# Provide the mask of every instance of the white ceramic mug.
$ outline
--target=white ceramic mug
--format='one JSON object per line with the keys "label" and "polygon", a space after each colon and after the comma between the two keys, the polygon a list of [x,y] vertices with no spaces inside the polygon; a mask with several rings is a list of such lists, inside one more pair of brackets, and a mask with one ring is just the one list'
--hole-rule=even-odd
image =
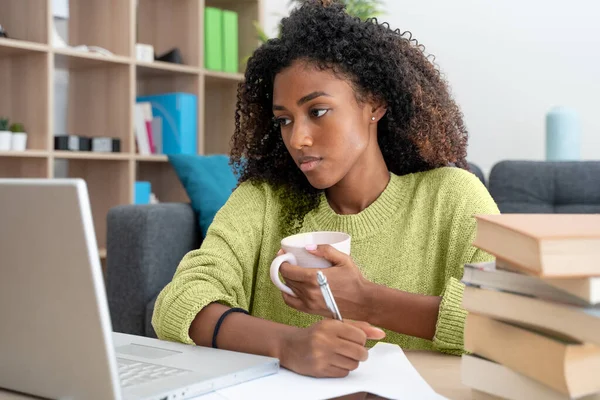
{"label": "white ceramic mug", "polygon": [[285,262],[306,268],[324,269],[330,267],[331,263],[323,258],[313,255],[306,250],[305,246],[310,244],[319,245],[327,244],[348,255],[350,254],[351,238],[347,233],[340,232],[321,231],[323,232],[311,232],[298,234],[284,238],[281,242],[281,247],[286,253],[277,257],[271,263],[270,274],[271,280],[280,290],[293,296],[296,296],[289,287],[282,283],[279,277],[279,271],[281,264]]}

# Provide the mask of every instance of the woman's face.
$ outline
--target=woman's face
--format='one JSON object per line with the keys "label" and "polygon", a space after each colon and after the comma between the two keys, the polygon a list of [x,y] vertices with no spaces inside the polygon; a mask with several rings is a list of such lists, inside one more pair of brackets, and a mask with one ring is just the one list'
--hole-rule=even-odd
{"label": "woman's face", "polygon": [[296,61],[289,67],[283,70],[274,79],[273,112],[280,125],[282,138],[288,151],[314,188],[326,189],[340,182],[352,168],[360,164],[366,165],[367,147],[377,145],[376,130],[369,128],[377,122],[370,119],[375,115],[369,103],[359,104],[356,99],[354,91],[350,83],[336,77],[331,71],[321,71],[302,61]]}

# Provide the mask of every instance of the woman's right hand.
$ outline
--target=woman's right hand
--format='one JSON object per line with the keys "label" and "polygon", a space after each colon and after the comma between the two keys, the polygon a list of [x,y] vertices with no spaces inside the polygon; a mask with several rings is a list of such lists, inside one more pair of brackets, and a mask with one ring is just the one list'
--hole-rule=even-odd
{"label": "woman's right hand", "polygon": [[281,343],[280,360],[282,366],[299,374],[317,377],[344,377],[357,368],[360,362],[366,361],[368,357],[368,352],[365,346],[367,339],[382,340],[385,336],[385,332],[365,322],[328,320],[327,318],[307,328],[299,328],[289,333]]}

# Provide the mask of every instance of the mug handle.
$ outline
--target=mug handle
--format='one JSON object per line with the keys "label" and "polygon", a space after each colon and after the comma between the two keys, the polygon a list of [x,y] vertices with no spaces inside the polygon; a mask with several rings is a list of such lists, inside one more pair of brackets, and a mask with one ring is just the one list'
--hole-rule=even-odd
{"label": "mug handle", "polygon": [[286,253],[276,257],[273,261],[270,268],[270,278],[277,288],[286,293],[292,296],[297,297],[291,289],[287,286],[282,283],[279,277],[279,270],[282,263],[287,262],[296,265],[297,263],[296,257],[291,253]]}

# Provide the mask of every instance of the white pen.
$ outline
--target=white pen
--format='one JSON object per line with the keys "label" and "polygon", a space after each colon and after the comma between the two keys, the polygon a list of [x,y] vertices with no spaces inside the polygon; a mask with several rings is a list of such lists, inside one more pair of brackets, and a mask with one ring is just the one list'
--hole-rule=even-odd
{"label": "white pen", "polygon": [[317,271],[317,280],[324,298],[326,304],[329,310],[332,312],[334,319],[341,321],[343,320],[331,291],[326,277],[321,271]]}

